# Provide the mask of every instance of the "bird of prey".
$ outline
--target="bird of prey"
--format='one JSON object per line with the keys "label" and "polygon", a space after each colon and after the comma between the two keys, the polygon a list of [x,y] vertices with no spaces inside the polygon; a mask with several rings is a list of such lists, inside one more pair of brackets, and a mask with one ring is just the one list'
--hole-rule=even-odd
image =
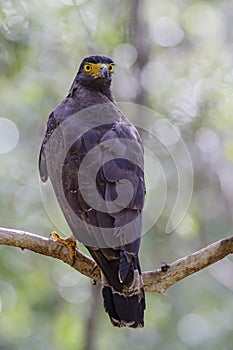
{"label": "bird of prey", "polygon": [[112,75],[114,71],[114,62],[110,58],[96,55],[85,58],[81,64],[66,98],[51,112],[47,124],[47,128],[41,148],[39,159],[39,169],[41,180],[45,182],[50,179],[59,204],[75,238],[85,245],[101,270],[104,306],[113,325],[119,327],[127,326],[134,328],[144,327],[145,297],[138,254],[142,227],[142,212],[145,194],[145,187],[143,165],[143,148],[141,139],[136,129],[119,109],[112,95],[111,88]]}

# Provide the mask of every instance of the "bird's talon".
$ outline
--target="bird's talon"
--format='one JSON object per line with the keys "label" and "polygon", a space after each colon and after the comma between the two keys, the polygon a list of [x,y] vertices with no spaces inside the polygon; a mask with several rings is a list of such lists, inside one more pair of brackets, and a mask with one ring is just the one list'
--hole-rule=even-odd
{"label": "bird's talon", "polygon": [[90,274],[92,275],[97,268],[99,266],[95,263],[94,267],[91,269]]}
{"label": "bird's talon", "polygon": [[61,238],[54,230],[51,234],[50,232],[49,239],[52,239],[59,242],[59,238],[60,240]]}
{"label": "bird's talon", "polygon": [[76,250],[77,244],[75,238],[72,236],[67,237],[64,239],[59,236],[54,230],[50,235],[49,238],[54,240],[59,243],[65,245],[69,251],[69,256],[71,260],[72,261],[71,266],[74,266],[76,257]]}

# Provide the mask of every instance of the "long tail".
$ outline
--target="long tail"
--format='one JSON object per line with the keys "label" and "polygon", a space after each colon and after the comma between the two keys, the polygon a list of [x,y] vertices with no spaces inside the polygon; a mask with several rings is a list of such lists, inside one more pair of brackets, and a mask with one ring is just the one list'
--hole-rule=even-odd
{"label": "long tail", "polygon": [[94,249],[88,248],[93,257],[102,270],[102,276],[101,280],[103,287],[102,291],[104,300],[104,305],[105,309],[108,314],[113,325],[118,327],[122,327],[126,326],[134,328],[139,328],[144,326],[144,311],[146,306],[145,301],[145,296],[142,279],[140,265],[138,257],[130,257],[128,263],[123,253],[122,255],[120,250],[106,249]]}
{"label": "long tail", "polygon": [[133,328],[140,328],[144,326],[144,318],[145,300],[144,291],[142,287],[140,290],[140,295],[136,294],[131,296],[126,296],[117,292],[113,291],[112,287],[108,287],[104,286],[102,291],[104,300],[104,305],[105,309],[108,314],[113,325],[117,327],[122,327],[127,326]]}

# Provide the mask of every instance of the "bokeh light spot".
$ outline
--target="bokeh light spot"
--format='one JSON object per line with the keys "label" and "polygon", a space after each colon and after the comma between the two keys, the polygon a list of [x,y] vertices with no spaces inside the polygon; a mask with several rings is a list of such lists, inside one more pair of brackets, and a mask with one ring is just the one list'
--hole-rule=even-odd
{"label": "bokeh light spot", "polygon": [[134,46],[131,45],[126,43],[124,43],[116,47],[113,54],[114,60],[116,63],[118,65],[122,67],[129,67],[133,65],[137,58],[137,51]]}
{"label": "bokeh light spot", "polygon": [[163,119],[159,119],[159,120],[155,122],[153,129],[155,131],[155,135],[158,136],[159,139],[162,144],[166,146],[172,145],[178,142],[180,138],[180,133],[178,127],[170,124],[167,120]]}
{"label": "bokeh light spot", "polygon": [[85,302],[89,297],[90,295],[90,291],[88,291],[83,287],[82,282],[79,275],[75,272],[71,272],[71,273],[66,274],[61,280],[59,284],[59,293],[63,299],[70,303],[77,304]]}
{"label": "bokeh light spot", "polygon": [[207,322],[204,318],[199,315],[194,313],[190,313],[183,316],[180,320],[178,324],[178,333],[182,341],[186,344],[193,346],[202,344],[202,343],[208,339],[211,333],[211,330]]}
{"label": "bokeh light spot", "polygon": [[17,299],[17,294],[13,286],[7,282],[3,281],[0,281],[0,299],[1,297],[0,306],[0,311],[3,307],[3,309],[14,309]]}
{"label": "bokeh light spot", "polygon": [[215,163],[218,158],[220,154],[221,148],[221,144],[218,136],[215,132],[210,129],[206,128],[201,128],[196,134],[196,142],[198,146],[202,152],[202,156],[203,160],[209,163]]}
{"label": "bokeh light spot", "polygon": [[185,238],[189,238],[194,236],[198,234],[198,226],[197,224],[191,216],[187,214],[179,225],[176,230],[180,236],[181,236]]}
{"label": "bokeh light spot", "polygon": [[19,138],[19,132],[17,127],[14,122],[13,123],[10,119],[4,118],[0,118],[0,153],[4,154],[9,152],[14,149],[17,145]]}
{"label": "bokeh light spot", "polygon": [[172,47],[176,46],[183,40],[184,36],[184,32],[180,27],[172,18],[166,17],[161,17],[154,25],[152,31],[152,37],[157,44],[164,47]]}
{"label": "bokeh light spot", "polygon": [[196,136],[196,140],[198,145],[202,151],[208,153],[215,152],[219,149],[220,145],[220,143],[219,139],[217,135],[214,131],[211,130],[206,128],[203,128],[199,130]]}
{"label": "bokeh light spot", "polygon": [[183,20],[183,24],[185,28],[189,35],[200,36],[203,41],[203,37],[212,38],[216,41],[217,39],[221,37],[222,31],[222,23],[221,12],[215,7],[210,5],[203,2],[198,2],[192,4],[185,12]]}

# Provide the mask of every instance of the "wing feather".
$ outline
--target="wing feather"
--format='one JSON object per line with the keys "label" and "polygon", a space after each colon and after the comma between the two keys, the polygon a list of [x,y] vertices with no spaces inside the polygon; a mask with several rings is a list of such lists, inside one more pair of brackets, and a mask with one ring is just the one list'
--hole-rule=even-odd
{"label": "wing feather", "polygon": [[[76,237],[82,242],[83,235],[79,235],[79,230],[70,214],[70,209],[87,224],[88,233],[95,247],[91,246],[87,247],[104,274],[104,281],[105,286],[103,293],[105,306],[114,325],[121,326],[139,327],[143,326],[143,311],[145,307],[144,293],[142,288],[141,273],[138,255],[142,225],[141,214],[144,202],[145,188],[143,168],[124,157],[130,152],[125,145],[124,139],[135,141],[143,153],[141,140],[134,126],[128,122],[125,117],[119,122],[99,126],[89,130],[76,140],[70,148],[64,160],[62,171],[62,188],[69,207],[64,206],[64,201],[60,201],[61,194],[56,186],[56,168],[53,169],[53,157],[56,150],[45,152],[48,140],[58,125],[53,111],[49,117],[46,134],[42,145],[39,160],[39,167],[41,179],[45,182],[50,175],[51,180],[59,202],[67,221]],[[130,200],[126,206],[119,205],[119,209],[111,213],[95,210],[83,198],[79,185],[79,168],[86,155],[98,145],[103,146],[98,157],[93,157],[92,161],[98,165],[99,170],[96,177],[96,184],[98,192],[104,201],[111,202],[116,200],[120,192],[124,191],[126,179],[131,183],[133,190]],[[113,233],[119,238],[119,246],[107,248],[109,237],[104,234],[102,228],[112,228]],[[127,239],[127,223],[131,223],[131,229],[135,236],[131,236],[130,243]],[[99,229],[98,238],[89,230],[92,226]],[[131,314],[134,302],[138,305],[134,311],[138,316]],[[48,158],[52,171],[48,169]],[[58,108],[57,112],[61,110],[62,103]],[[129,319],[135,319],[134,323]],[[124,306],[126,301],[128,306]]]}

